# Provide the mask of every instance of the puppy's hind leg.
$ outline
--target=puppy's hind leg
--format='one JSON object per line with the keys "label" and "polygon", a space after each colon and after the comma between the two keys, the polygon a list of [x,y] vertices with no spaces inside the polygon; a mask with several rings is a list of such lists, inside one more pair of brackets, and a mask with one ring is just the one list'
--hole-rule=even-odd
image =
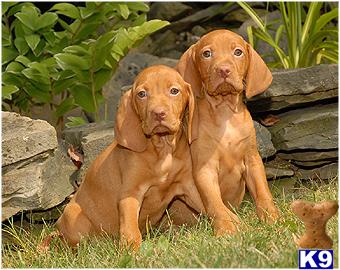
{"label": "puppy's hind leg", "polygon": [[83,212],[81,207],[76,203],[71,202],[66,206],[62,215],[57,222],[57,227],[59,232],[63,239],[69,246],[73,247],[77,245],[80,241],[82,237],[87,236],[93,231],[93,227],[91,222]]}

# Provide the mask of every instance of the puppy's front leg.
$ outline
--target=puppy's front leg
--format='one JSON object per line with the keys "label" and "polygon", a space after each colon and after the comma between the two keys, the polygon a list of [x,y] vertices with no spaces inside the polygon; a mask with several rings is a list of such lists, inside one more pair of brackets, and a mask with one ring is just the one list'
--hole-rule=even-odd
{"label": "puppy's front leg", "polygon": [[225,206],[222,199],[218,180],[218,176],[216,172],[211,167],[207,166],[199,169],[194,169],[194,175],[195,181],[203,202],[206,211],[209,217],[213,219],[214,234],[217,236],[235,233],[237,230],[237,226],[240,222],[237,216]]}
{"label": "puppy's front leg", "polygon": [[[142,236],[138,226],[138,222],[140,207],[141,207],[145,192],[139,192],[139,194],[135,192],[124,192],[121,197],[119,204],[120,231],[120,235],[121,243],[131,246],[134,250],[138,250],[141,244]],[[138,190],[137,187],[134,191]]]}
{"label": "puppy's front leg", "polygon": [[245,159],[246,171],[246,176],[245,178],[247,187],[256,204],[256,210],[258,217],[262,220],[272,223],[279,218],[279,212],[274,204],[272,195],[268,186],[263,163],[258,151],[254,147],[248,154]]}

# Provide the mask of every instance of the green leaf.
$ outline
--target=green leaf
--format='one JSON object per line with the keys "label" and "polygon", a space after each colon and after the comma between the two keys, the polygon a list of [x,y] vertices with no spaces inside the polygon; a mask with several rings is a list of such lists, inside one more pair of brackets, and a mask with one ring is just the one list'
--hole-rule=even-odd
{"label": "green leaf", "polygon": [[52,31],[47,32],[43,33],[43,35],[45,39],[48,43],[50,46],[54,46],[56,39],[55,33]]}
{"label": "green leaf", "polygon": [[85,60],[85,58],[84,57],[80,57],[76,55],[65,53],[59,53],[54,56],[59,66],[64,70],[88,70],[90,67],[89,61]]}
{"label": "green leaf", "polygon": [[6,70],[7,72],[20,73],[25,67],[19,63],[14,61],[10,63],[9,63],[6,68]]}
{"label": "green leaf", "polygon": [[2,63],[3,65],[7,63],[17,57],[18,53],[17,50],[11,47],[2,47]]}
{"label": "green leaf", "polygon": [[96,92],[97,91],[101,90],[104,85],[111,79],[112,75],[112,70],[106,69],[102,69],[100,70],[94,74],[95,88]]}
{"label": "green leaf", "polygon": [[56,14],[61,14],[69,17],[73,19],[78,19],[80,18],[80,14],[78,8],[73,5],[74,4],[66,3],[57,3],[59,4],[55,4],[50,10],[57,10]]}
{"label": "green leaf", "polygon": [[40,16],[40,17],[38,21],[38,24],[36,29],[38,30],[49,26],[53,26],[57,21],[58,20],[58,16],[55,13],[47,12]]}
{"label": "green leaf", "polygon": [[39,16],[37,10],[37,8],[33,6],[24,6],[21,10],[21,12],[15,14],[14,16],[20,20],[23,24],[29,28],[34,31],[38,29],[36,28],[40,26],[38,24],[39,22]]}
{"label": "green leaf", "polygon": [[32,34],[34,35],[25,36],[25,39],[28,45],[31,49],[34,52],[38,45],[40,41],[40,36],[36,34]]}
{"label": "green leaf", "polygon": [[27,67],[29,63],[33,62],[28,58],[22,55],[20,55],[14,60],[16,61],[23,64],[23,65]]}
{"label": "green leaf", "polygon": [[7,12],[9,8],[17,4],[19,2],[2,2],[2,15],[3,15]]}
{"label": "green leaf", "polygon": [[50,83],[49,77],[45,74],[40,72],[38,69],[31,68],[27,68],[22,71],[22,72],[25,76],[26,77],[31,80],[40,83],[38,84],[42,84],[46,85],[43,87],[48,87],[48,86]]}
{"label": "green leaf", "polygon": [[56,94],[56,95],[66,90],[68,90],[68,88],[73,87],[71,86],[77,82],[77,80],[76,79],[71,77],[72,78],[62,79],[64,80],[59,80],[54,84],[53,89],[54,94]]}
{"label": "green leaf", "polygon": [[39,83],[39,82],[34,81],[30,81],[29,83],[25,85],[25,89],[29,94],[29,95],[33,97],[39,102],[45,103],[49,103],[51,101],[52,97],[49,91],[49,85]]}
{"label": "green leaf", "polygon": [[90,53],[88,49],[89,48],[85,48],[79,45],[71,45],[73,46],[69,46],[63,49],[64,52],[67,53],[71,54],[75,54],[79,56],[87,55],[88,57],[90,54]]}
{"label": "green leaf", "polygon": [[29,48],[28,44],[27,43],[24,38],[20,37],[18,37],[14,40],[14,44],[15,46],[18,50],[21,55],[25,55],[28,52]]}
{"label": "green leaf", "polygon": [[2,85],[2,98],[5,99],[11,100],[12,98],[12,94],[13,94],[20,90],[17,86],[13,85]]}
{"label": "green leaf", "polygon": [[79,83],[78,82],[75,86],[74,84],[70,90],[70,91],[75,100],[75,103],[84,109],[85,111],[90,112],[95,112],[96,109],[95,106],[91,90],[87,85]]}
{"label": "green leaf", "polygon": [[125,4],[127,5],[130,10],[137,11],[148,12],[149,10],[150,9],[148,5],[142,2],[126,2]]}
{"label": "green leaf", "polygon": [[127,19],[129,17],[130,13],[128,6],[125,4],[119,4],[118,6],[120,15],[125,19]]}
{"label": "green leaf", "polygon": [[81,117],[68,117],[67,119],[71,122],[68,122],[64,125],[69,128],[71,127],[78,126],[79,126],[87,124],[87,122]]}
{"label": "green leaf", "polygon": [[12,42],[11,38],[11,34],[8,28],[5,24],[2,24],[2,46],[9,46],[13,43],[10,42]]}
{"label": "green leaf", "polygon": [[23,76],[20,74],[5,71],[5,72],[2,73],[2,81],[4,84],[11,85],[15,85],[19,87],[20,88],[22,86],[23,82]]}
{"label": "green leaf", "polygon": [[75,106],[73,97],[68,97],[60,103],[57,107],[56,112],[55,110],[55,115],[57,118],[62,116],[73,109]]}
{"label": "green leaf", "polygon": [[[18,12],[22,10],[23,7],[27,7],[29,6],[34,7],[34,4],[29,2],[22,2],[24,3],[20,3],[16,5],[15,5],[9,9],[8,14],[6,15],[11,16],[12,16]],[[13,3],[15,3],[14,1]]]}
{"label": "green leaf", "polygon": [[338,8],[336,8],[324,14],[319,18],[318,19],[315,25],[314,33],[319,32],[323,27],[334,19],[338,17]]}

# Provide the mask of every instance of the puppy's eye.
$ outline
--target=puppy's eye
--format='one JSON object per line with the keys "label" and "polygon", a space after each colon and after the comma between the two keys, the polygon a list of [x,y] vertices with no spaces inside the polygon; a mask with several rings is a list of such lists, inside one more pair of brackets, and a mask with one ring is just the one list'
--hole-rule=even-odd
{"label": "puppy's eye", "polygon": [[144,90],[142,90],[138,92],[137,95],[138,97],[142,99],[146,97],[147,96],[147,92]]}
{"label": "puppy's eye", "polygon": [[235,49],[234,54],[236,56],[241,56],[243,53],[244,52],[240,49]]}
{"label": "puppy's eye", "polygon": [[205,50],[202,54],[204,58],[208,58],[212,57],[212,52],[209,50]]}
{"label": "puppy's eye", "polygon": [[175,96],[179,94],[179,89],[178,89],[174,87],[170,89],[170,95]]}

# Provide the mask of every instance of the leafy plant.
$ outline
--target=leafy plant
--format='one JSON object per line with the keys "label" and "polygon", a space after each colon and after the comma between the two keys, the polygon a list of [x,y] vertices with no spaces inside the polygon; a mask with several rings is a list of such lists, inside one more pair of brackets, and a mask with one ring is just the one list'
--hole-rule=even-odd
{"label": "leafy plant", "polygon": [[[338,28],[332,24],[332,20],[338,19],[338,8],[333,8],[331,11],[321,14],[321,10],[324,3],[320,2],[313,2],[306,4],[299,2],[279,2],[278,7],[281,14],[281,23],[276,29],[274,37],[269,30],[268,24],[262,20],[250,6],[244,2],[237,2],[244,9],[257,25],[257,27],[248,26],[247,30],[250,43],[254,46],[254,37],[258,38],[272,46],[275,52],[277,60],[274,66],[278,67],[289,68],[306,67],[318,64],[327,61],[334,63],[338,63]],[[287,52],[279,45],[284,33],[285,35],[286,45],[289,47]],[[304,8],[307,5],[307,13]]]}
{"label": "leafy plant", "polygon": [[23,112],[28,112],[32,106],[49,104],[58,123],[63,123],[63,115],[79,105],[85,112],[94,112],[97,120],[99,120],[98,107],[103,102],[102,87],[112,76],[119,62],[128,52],[133,47],[138,45],[145,37],[167,25],[168,22],[157,20],[146,21],[146,12],[150,9],[146,4],[139,2],[129,2],[125,3],[113,2],[86,2],[85,6],[76,6],[70,3],[57,3],[48,11],[42,14],[40,10],[34,4],[27,2],[2,2],[2,56],[2,88],[3,108]]}

